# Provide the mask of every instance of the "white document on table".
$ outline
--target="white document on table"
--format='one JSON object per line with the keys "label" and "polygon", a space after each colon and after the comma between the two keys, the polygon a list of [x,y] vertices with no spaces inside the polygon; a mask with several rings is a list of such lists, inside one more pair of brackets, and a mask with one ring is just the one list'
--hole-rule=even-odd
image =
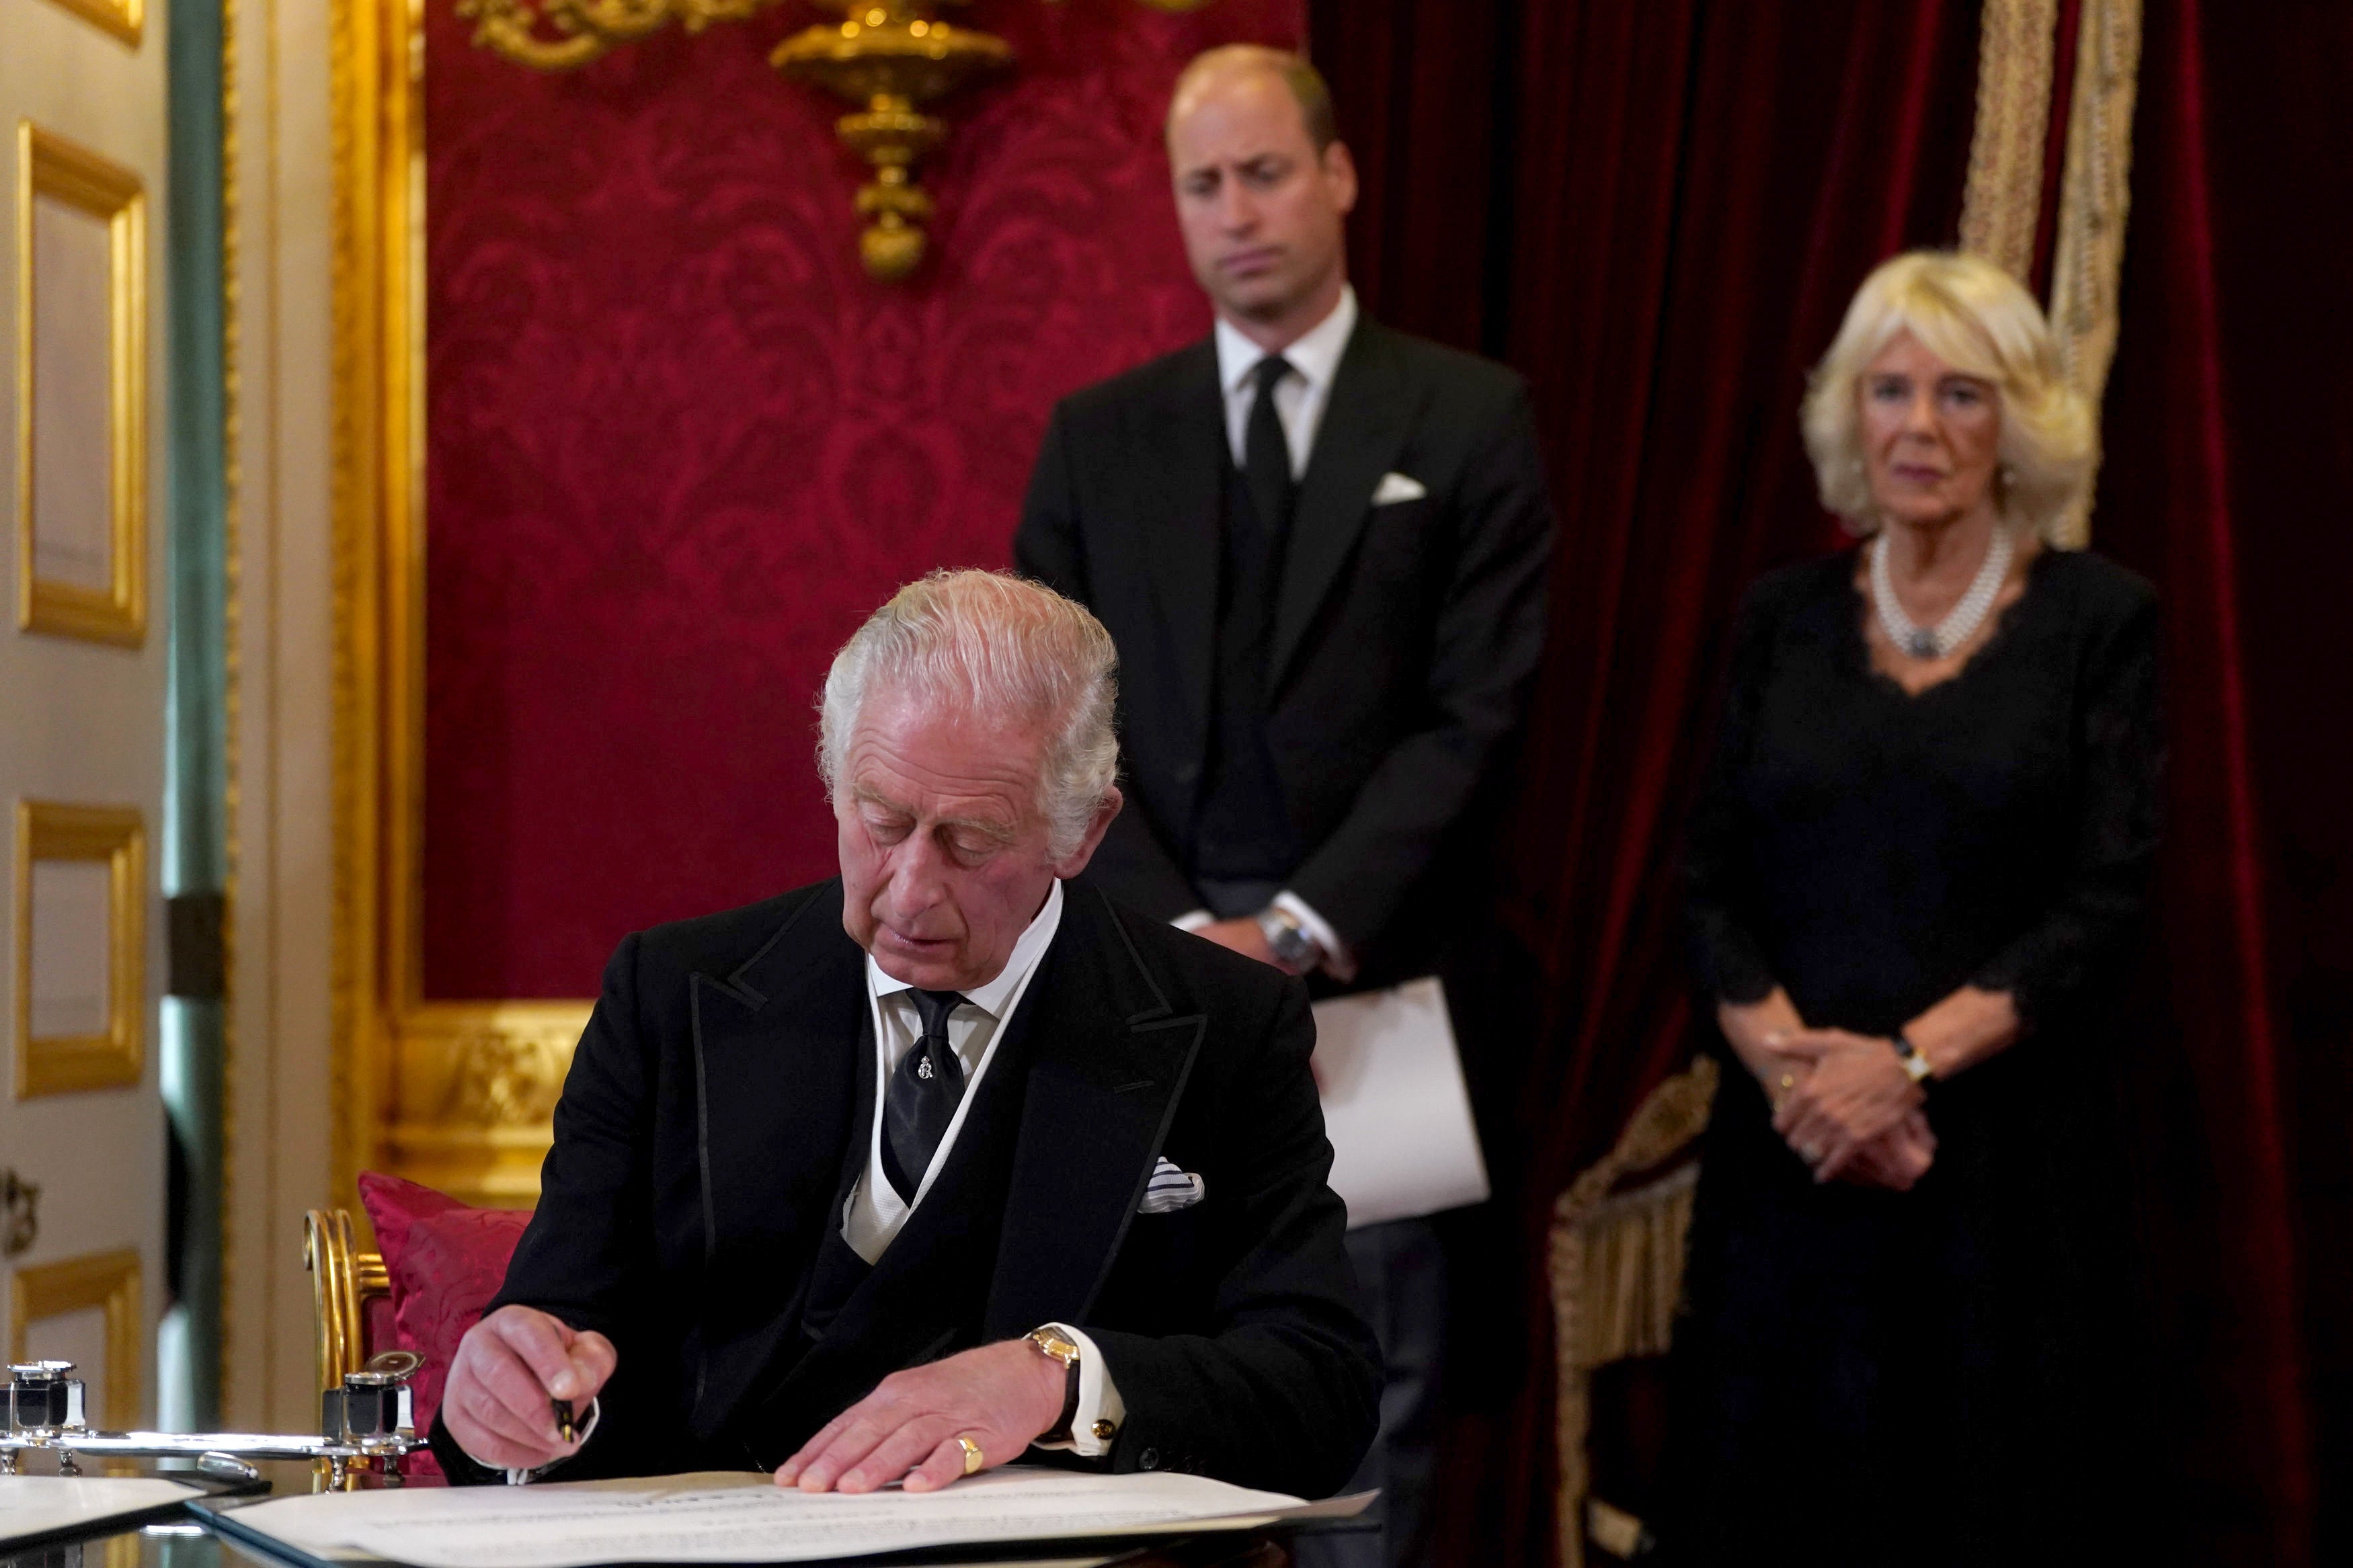
{"label": "white document on table", "polygon": [[1347,1205],[1349,1227],[1424,1215],[1486,1200],[1491,1189],[1442,986],[1433,976],[1392,988],[1322,1001],[1313,1006],[1318,1033],[1314,1058],[1327,1132],[1335,1152],[1330,1184]]}
{"label": "white document on table", "polygon": [[138,1478],[74,1478],[49,1476],[0,1476],[0,1544],[58,1531],[80,1530],[165,1509],[201,1494],[173,1480]]}
{"label": "white document on table", "polygon": [[349,1558],[361,1553],[424,1568],[580,1568],[612,1563],[793,1563],[928,1548],[1249,1529],[1289,1519],[1359,1511],[1371,1494],[1322,1504],[1180,1474],[1092,1475],[1017,1466],[984,1473],[933,1493],[807,1494],[777,1487],[764,1474],[718,1473],[512,1488],[412,1489],[288,1498],[235,1509],[228,1519],[316,1558]]}

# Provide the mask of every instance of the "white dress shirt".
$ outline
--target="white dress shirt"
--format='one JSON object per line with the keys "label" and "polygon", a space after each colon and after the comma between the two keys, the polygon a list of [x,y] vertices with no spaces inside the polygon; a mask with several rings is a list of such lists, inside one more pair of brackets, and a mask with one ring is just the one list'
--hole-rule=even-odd
{"label": "white dress shirt", "polygon": [[[1352,286],[1345,286],[1339,301],[1324,320],[1281,352],[1293,371],[1278,383],[1272,395],[1288,446],[1293,481],[1304,478],[1339,365],[1359,319],[1359,306]],[[1213,330],[1229,443],[1235,464],[1247,466],[1247,426],[1258,394],[1252,373],[1268,353],[1220,315]],[[1304,900],[1287,889],[1274,897],[1272,905],[1291,914],[1328,957],[1327,966],[1345,977],[1353,970],[1347,948],[1332,927]],[[1213,922],[1215,917],[1208,910],[1192,910],[1171,922],[1191,931]]]}
{"label": "white dress shirt", "polygon": [[[843,1240],[870,1266],[881,1258],[944,1169],[1004,1031],[1059,928],[1064,896],[1058,879],[996,979],[967,991],[946,1022],[950,1044],[966,1074],[964,1093],[912,1201],[902,1199],[882,1165],[882,1122],[891,1076],[920,1037],[921,1024],[908,984],[885,973],[870,955],[866,968],[876,1049],[874,1110],[865,1170],[854,1186],[842,1217]],[[1109,1421],[1114,1433],[1124,1418],[1124,1406],[1092,1340],[1068,1324],[1046,1324],[1081,1348],[1080,1396],[1070,1440],[1039,1446],[1071,1448],[1088,1458],[1108,1453],[1111,1442],[1093,1434],[1098,1422]]]}
{"label": "white dress shirt", "polygon": [[[1273,396],[1290,452],[1293,481],[1304,477],[1339,364],[1357,322],[1360,310],[1352,287],[1345,287],[1339,302],[1323,321],[1280,353],[1293,371],[1277,384]],[[1215,342],[1231,450],[1236,466],[1247,466],[1247,426],[1258,394],[1252,373],[1268,353],[1220,315],[1215,324]]]}

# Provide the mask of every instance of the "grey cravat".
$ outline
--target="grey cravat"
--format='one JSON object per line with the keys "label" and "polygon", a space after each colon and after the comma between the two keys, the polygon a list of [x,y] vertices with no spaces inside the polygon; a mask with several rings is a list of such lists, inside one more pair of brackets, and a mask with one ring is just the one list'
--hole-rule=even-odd
{"label": "grey cravat", "polygon": [[920,1037],[892,1074],[886,1096],[881,1151],[885,1173],[902,1200],[911,1203],[957,1109],[965,1083],[964,1067],[950,1046],[946,1026],[955,1007],[967,1000],[961,993],[914,989],[908,991],[923,1024]]}

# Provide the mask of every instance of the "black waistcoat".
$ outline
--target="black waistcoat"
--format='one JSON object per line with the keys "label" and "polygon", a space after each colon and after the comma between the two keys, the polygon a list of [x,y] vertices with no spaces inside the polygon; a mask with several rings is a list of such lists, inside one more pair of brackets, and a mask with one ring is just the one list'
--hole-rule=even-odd
{"label": "black waistcoat", "polygon": [[1303,858],[1266,740],[1270,647],[1285,541],[1263,524],[1242,471],[1229,459],[1223,466],[1222,506],[1224,546],[1219,581],[1210,724],[1203,782],[1191,839],[1189,873],[1198,879],[1282,881]]}
{"label": "black waistcoat", "polygon": [[867,1266],[841,1237],[840,1218],[854,1181],[866,1169],[874,1112],[873,1045],[869,1024],[841,1181],[826,1235],[793,1297],[790,1321],[756,1385],[728,1424],[723,1447],[742,1448],[759,1468],[773,1469],[825,1424],[891,1373],[980,1344],[1027,1088],[1030,1007],[1024,1005],[1005,1026],[939,1177],[876,1263]]}

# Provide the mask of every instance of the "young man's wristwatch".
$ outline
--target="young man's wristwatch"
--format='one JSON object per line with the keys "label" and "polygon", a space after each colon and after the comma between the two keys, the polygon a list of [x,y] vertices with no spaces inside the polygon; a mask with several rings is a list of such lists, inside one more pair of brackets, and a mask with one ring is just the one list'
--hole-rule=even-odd
{"label": "young man's wristwatch", "polygon": [[1293,914],[1279,907],[1271,906],[1257,914],[1256,921],[1272,955],[1287,968],[1302,973],[1314,969],[1322,963],[1324,956],[1321,946]]}

